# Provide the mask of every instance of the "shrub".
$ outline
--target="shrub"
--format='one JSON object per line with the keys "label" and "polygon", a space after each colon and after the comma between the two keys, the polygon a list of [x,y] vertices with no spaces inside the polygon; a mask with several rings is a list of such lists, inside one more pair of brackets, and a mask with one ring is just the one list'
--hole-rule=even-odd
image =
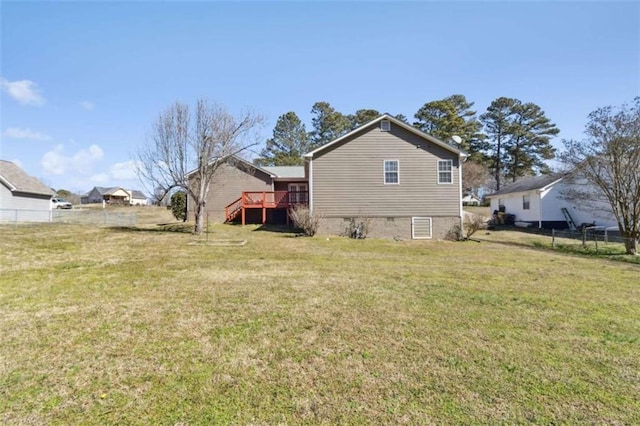
{"label": "shrub", "polygon": [[466,239],[470,238],[473,234],[479,230],[484,228],[486,226],[485,219],[481,215],[475,214],[470,214],[465,217],[464,223],[464,238]]}
{"label": "shrub", "polygon": [[317,214],[312,213],[308,207],[304,205],[294,205],[290,211],[290,216],[295,226],[302,230],[306,236],[311,236],[315,235],[318,229],[321,218],[321,216]]}
{"label": "shrub", "polygon": [[187,198],[186,193],[182,191],[178,191],[172,195],[171,200],[171,210],[174,217],[178,220],[186,221],[187,217],[186,208]]}
{"label": "shrub", "polygon": [[358,239],[365,239],[370,230],[371,218],[365,217],[360,219],[359,223],[356,218],[351,218],[346,230],[345,235],[351,238]]}
{"label": "shrub", "polygon": [[444,237],[445,240],[450,241],[459,241],[463,240],[462,232],[461,228],[459,224],[455,224],[457,225],[452,226],[447,232]]}

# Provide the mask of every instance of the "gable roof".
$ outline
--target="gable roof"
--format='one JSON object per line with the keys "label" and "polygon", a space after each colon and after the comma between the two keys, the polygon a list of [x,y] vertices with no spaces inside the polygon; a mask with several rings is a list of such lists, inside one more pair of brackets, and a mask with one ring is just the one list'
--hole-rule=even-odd
{"label": "gable roof", "polygon": [[360,126],[348,133],[312,151],[304,155],[305,158],[312,159],[316,154],[321,153],[328,148],[337,144],[347,139],[362,129],[373,125],[383,120],[388,120],[394,124],[403,128],[432,143],[463,157],[467,157],[467,154],[455,147],[432,136],[427,134],[416,128],[395,118],[387,113],[385,113],[373,120]]}
{"label": "gable roof", "polygon": [[139,199],[146,199],[147,197],[144,193],[139,190],[131,190],[132,196],[132,198]]}
{"label": "gable roof", "polygon": [[269,172],[277,178],[305,178],[305,173],[304,166],[263,166],[263,170],[264,169]]}
{"label": "gable roof", "polygon": [[116,193],[117,191],[121,190],[125,192],[129,192],[127,190],[121,187],[112,187],[110,188],[106,188],[106,192],[103,192],[102,195],[112,195]]}
{"label": "gable roof", "polygon": [[38,179],[29,175],[14,163],[6,160],[0,160],[0,182],[4,183],[9,189],[12,192],[17,192],[41,195],[48,195],[52,196],[56,193]]}
{"label": "gable roof", "polygon": [[94,191],[98,192],[99,195],[104,195],[109,193],[113,191],[118,188],[112,187],[98,187],[96,186],[86,194],[87,196],[93,192]]}
{"label": "gable roof", "polygon": [[121,190],[132,193],[132,198],[141,199],[145,199],[148,197],[144,193],[138,190],[128,190],[124,188],[120,187],[95,187],[84,196],[89,196],[92,192],[96,191],[101,196],[114,194],[116,191]]}
{"label": "gable roof", "polygon": [[476,200],[481,201],[479,197],[472,193],[465,193],[463,197],[463,199],[468,197]]}
{"label": "gable roof", "polygon": [[[258,170],[272,178],[276,177],[274,174],[264,168],[254,164],[236,155],[231,155],[226,157],[225,161],[220,164],[230,164],[236,166],[232,163],[236,162],[244,164],[248,169],[251,168]],[[186,174],[187,178],[196,172],[199,169],[194,169]],[[217,159],[213,159],[208,163],[211,164],[216,163]]]}
{"label": "gable roof", "polygon": [[541,190],[561,180],[563,176],[555,174],[551,175],[543,175],[530,177],[521,179],[504,187],[498,191],[486,196],[488,197],[492,197],[514,193],[531,191],[536,190]]}

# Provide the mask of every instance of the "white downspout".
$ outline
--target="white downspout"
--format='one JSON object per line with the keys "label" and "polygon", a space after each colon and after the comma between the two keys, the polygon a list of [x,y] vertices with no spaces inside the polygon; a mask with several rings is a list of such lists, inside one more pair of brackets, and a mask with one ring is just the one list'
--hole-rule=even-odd
{"label": "white downspout", "polygon": [[313,159],[312,156],[309,160],[309,184],[308,188],[309,196],[309,208],[311,215],[313,212],[313,169],[312,165]]}
{"label": "white downspout", "polygon": [[464,214],[463,210],[462,193],[462,163],[467,160],[465,156],[465,160],[463,160],[462,156],[459,155],[459,165],[458,169],[459,173],[459,207],[459,211],[461,222],[461,230],[465,229],[464,228]]}
{"label": "white downspout", "polygon": [[542,229],[542,213],[543,209],[542,206],[543,200],[542,191],[537,191],[539,199],[539,204],[538,213],[539,221],[538,219],[539,225],[539,229]]}

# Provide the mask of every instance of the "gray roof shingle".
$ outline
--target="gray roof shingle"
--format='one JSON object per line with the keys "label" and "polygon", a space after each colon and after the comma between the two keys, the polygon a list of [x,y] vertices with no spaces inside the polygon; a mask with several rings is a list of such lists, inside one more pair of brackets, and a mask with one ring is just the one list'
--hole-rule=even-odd
{"label": "gray roof shingle", "polygon": [[54,191],[43,183],[38,179],[29,175],[14,163],[6,160],[0,160],[0,180],[2,180],[8,184],[11,191],[41,195],[55,195]]}
{"label": "gray roof shingle", "polygon": [[269,172],[279,178],[304,178],[305,176],[304,166],[262,166],[263,169]]}
{"label": "gray roof shingle", "polygon": [[543,175],[524,178],[512,183],[493,193],[487,196],[490,197],[520,192],[525,192],[540,189],[562,178],[562,175],[555,174],[551,175]]}

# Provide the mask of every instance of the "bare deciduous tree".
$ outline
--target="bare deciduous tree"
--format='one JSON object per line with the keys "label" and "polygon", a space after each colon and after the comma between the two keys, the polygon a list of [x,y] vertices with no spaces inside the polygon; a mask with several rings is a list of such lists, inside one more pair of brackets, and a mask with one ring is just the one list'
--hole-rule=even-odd
{"label": "bare deciduous tree", "polygon": [[236,155],[256,144],[259,136],[256,131],[263,123],[263,117],[252,112],[244,112],[237,116],[231,115],[224,106],[204,100],[197,100],[195,114],[190,113],[188,105],[177,102],[165,110],[153,124],[149,140],[138,152],[139,167],[138,172],[140,179],[152,188],[156,188],[155,194],[161,198],[174,188],[179,187],[185,190],[194,202],[195,225],[194,232],[198,234],[202,233],[205,202],[216,170]]}
{"label": "bare deciduous tree", "polygon": [[477,195],[480,188],[487,188],[490,175],[488,168],[484,164],[470,160],[462,164],[462,180],[463,190],[466,192],[470,192]]}
{"label": "bare deciduous tree", "polygon": [[[619,108],[607,107],[599,108],[590,114],[585,133],[587,137],[583,141],[564,140],[565,150],[560,157],[567,166],[574,171],[574,175],[598,188],[604,198],[609,204],[618,224],[619,231],[624,239],[627,254],[638,254],[638,242],[640,238],[640,97],[636,97],[632,105],[624,104]],[[594,191],[587,186],[583,191],[574,191],[573,197],[588,205],[598,201],[594,198]]]}

